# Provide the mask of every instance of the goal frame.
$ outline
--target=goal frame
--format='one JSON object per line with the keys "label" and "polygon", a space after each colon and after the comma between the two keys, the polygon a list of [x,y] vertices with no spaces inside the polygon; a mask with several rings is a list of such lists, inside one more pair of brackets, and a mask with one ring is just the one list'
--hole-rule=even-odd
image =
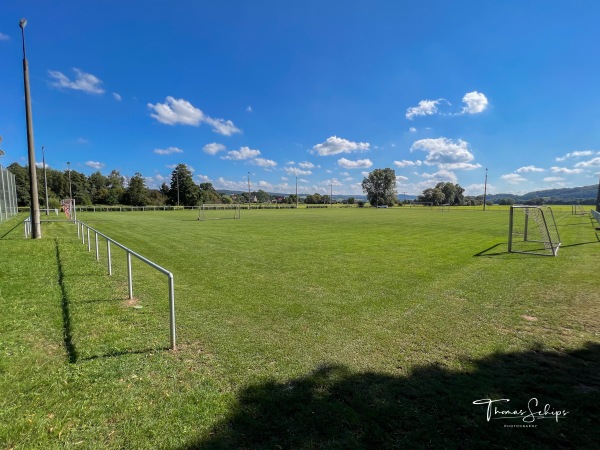
{"label": "goal frame", "polygon": [[[534,254],[546,256],[557,256],[558,251],[561,244],[560,237],[554,216],[551,208],[547,206],[514,205],[510,207],[508,246],[508,253],[515,253]],[[542,243],[545,248],[519,248],[519,243],[523,242],[536,243]],[[524,216],[524,220],[517,224],[515,220],[515,214],[519,214],[519,211],[523,211]],[[522,239],[514,239],[522,236]],[[514,229],[519,226],[518,230]]]}
{"label": "goal frame", "polygon": [[[212,220],[233,219],[241,219],[241,203],[225,204],[206,204],[202,203],[198,209],[198,221]],[[220,210],[225,212],[229,211],[233,211],[233,216],[225,214],[221,217],[206,217],[205,211],[218,211]]]}

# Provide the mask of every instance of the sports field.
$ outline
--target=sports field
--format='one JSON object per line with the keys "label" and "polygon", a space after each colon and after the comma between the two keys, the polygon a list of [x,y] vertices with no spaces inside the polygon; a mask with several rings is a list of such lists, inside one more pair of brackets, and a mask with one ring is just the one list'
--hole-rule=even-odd
{"label": "sports field", "polygon": [[[508,210],[494,207],[485,212],[463,207],[440,213],[436,208],[241,210],[241,219],[197,221],[198,211],[80,213],[77,218],[174,273],[178,351],[169,351],[167,278],[134,260],[134,300],[128,300],[123,254],[113,249],[113,277],[106,276],[106,247],[100,244],[100,263],[78,239],[75,225],[62,223],[43,224],[43,241],[25,241],[18,217],[0,225],[0,330],[0,448],[472,448],[591,448],[600,445],[600,290],[598,281],[600,236],[589,216],[572,216],[570,207],[553,207],[562,241],[557,258],[507,253]],[[486,421],[486,407],[472,402],[485,399],[511,399],[495,406],[516,413],[536,398],[545,414],[532,422],[498,413]],[[556,419],[555,411],[565,412],[564,418]]]}

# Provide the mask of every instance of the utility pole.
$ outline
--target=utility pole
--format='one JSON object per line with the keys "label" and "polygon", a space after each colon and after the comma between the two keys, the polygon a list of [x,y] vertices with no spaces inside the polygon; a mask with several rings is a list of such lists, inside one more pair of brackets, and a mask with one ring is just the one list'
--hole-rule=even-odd
{"label": "utility pole", "polygon": [[485,178],[484,187],[483,206],[483,211],[487,210],[486,209],[486,205],[487,187],[487,176],[488,170],[486,167],[485,172]]}
{"label": "utility pole", "polygon": [[30,90],[28,64],[26,56],[24,29],[27,24],[27,19],[21,19],[19,25],[22,31],[23,61],[24,88],[25,94],[26,120],[27,130],[28,152],[30,183],[31,222],[32,231],[31,235],[33,239],[38,239],[42,238],[40,219],[37,179],[35,160],[34,141],[31,107]]}
{"label": "utility pole", "polygon": [[42,146],[43,166],[44,186],[45,195],[46,215],[49,215],[49,207],[48,194],[47,181],[46,166],[45,159],[44,146]]}

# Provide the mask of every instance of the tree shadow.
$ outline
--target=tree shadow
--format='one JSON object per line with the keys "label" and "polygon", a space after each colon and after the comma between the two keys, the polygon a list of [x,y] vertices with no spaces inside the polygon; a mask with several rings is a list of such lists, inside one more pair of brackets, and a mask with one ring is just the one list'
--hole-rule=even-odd
{"label": "tree shadow", "polygon": [[[372,372],[356,373],[341,365],[325,365],[302,377],[283,383],[273,381],[249,386],[242,390],[232,411],[209,435],[197,438],[180,449],[247,449],[327,448],[351,449],[364,448],[382,449],[393,448],[559,448],[600,448],[600,344],[588,342],[583,348],[568,352],[562,352],[532,348],[525,352],[497,354],[478,360],[462,361],[467,370],[457,372],[436,364],[420,367],[404,377]],[[509,399],[511,402],[496,402],[491,408],[489,421],[487,406],[473,403],[484,399]],[[530,410],[541,413],[526,420]],[[499,412],[511,410],[512,419]],[[558,420],[551,413],[563,413]]]}

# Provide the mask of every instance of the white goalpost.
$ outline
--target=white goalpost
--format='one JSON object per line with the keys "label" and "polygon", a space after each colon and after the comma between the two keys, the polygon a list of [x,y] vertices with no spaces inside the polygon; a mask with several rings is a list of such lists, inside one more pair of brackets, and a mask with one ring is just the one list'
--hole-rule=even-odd
{"label": "white goalpost", "polygon": [[546,206],[511,206],[510,210],[508,251],[514,253],[524,253],[551,256],[556,256],[561,243],[555,219],[551,208]]}
{"label": "white goalpost", "polygon": [[234,204],[202,204],[199,209],[198,218],[199,221],[220,219],[240,219],[240,212],[241,208],[239,203]]}

